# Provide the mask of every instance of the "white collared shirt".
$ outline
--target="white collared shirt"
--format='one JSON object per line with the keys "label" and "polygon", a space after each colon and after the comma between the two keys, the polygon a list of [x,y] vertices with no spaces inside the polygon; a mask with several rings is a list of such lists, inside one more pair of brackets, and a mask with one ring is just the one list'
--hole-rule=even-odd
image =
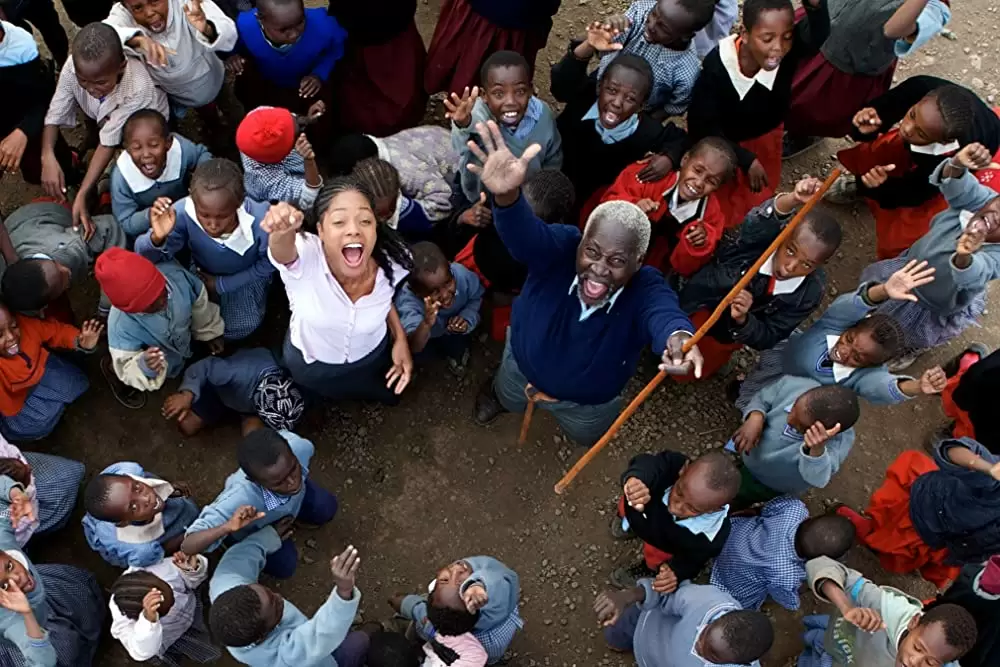
{"label": "white collared shirt", "polygon": [[912,152],[934,156],[943,155],[957,151],[960,147],[958,140],[947,143],[943,143],[937,142],[922,146],[910,144],[909,147]]}
{"label": "white collared shirt", "polygon": [[579,276],[575,276],[573,281],[567,294],[573,294],[575,293],[580,302],[581,308],[581,313],[578,321],[582,322],[601,309],[607,307],[609,313],[622,291],[623,287],[620,287],[599,303],[593,306],[589,306],[585,303],[580,295],[579,288]]}
{"label": "white collared shirt", "polygon": [[[131,544],[145,544],[159,539],[165,532],[163,524],[163,512],[159,512],[148,524],[136,525],[116,526],[116,536],[119,541]],[[165,503],[174,491],[174,487],[169,482],[151,478],[145,478],[128,473],[127,476],[150,487],[160,500]]]}
{"label": "white collared shirt", "polygon": [[[832,368],[835,381],[839,383],[845,380],[858,369],[834,361],[831,356],[833,364]],[[828,353],[832,351],[841,337],[837,335],[827,335],[826,340],[828,349]]]}
{"label": "white collared shirt", "polygon": [[192,198],[188,197],[184,199],[184,211],[207,235],[219,244],[233,251],[242,256],[255,245],[253,230],[254,217],[242,205],[237,212],[238,223],[235,230],[229,234],[218,238],[211,237],[204,228],[198,219],[196,210]]}
{"label": "white collared shirt", "polygon": [[740,99],[742,101],[755,84],[759,84],[772,91],[780,65],[772,70],[766,70],[762,68],[752,77],[748,77],[741,73],[736,45],[737,35],[731,35],[719,42],[718,48],[721,62],[727,73]]}
{"label": "white collared shirt", "polygon": [[133,192],[137,194],[147,191],[159,183],[164,183],[178,180],[181,176],[182,163],[183,163],[181,142],[176,137],[172,137],[172,143],[166,154],[165,166],[159,177],[152,179],[145,176],[129,155],[127,151],[123,150],[117,160],[117,169]]}
{"label": "white collared shirt", "polygon": [[679,198],[679,176],[678,181],[671,190],[664,192],[663,197],[667,199],[669,212],[677,222],[683,225],[693,219],[699,218],[703,211],[703,206],[705,198],[682,202]]}
{"label": "white collared shirt", "polygon": [[[795,292],[805,279],[805,275],[797,277],[784,280],[775,279],[774,286],[771,295],[789,294]],[[773,267],[775,256],[777,251],[774,251],[761,267],[759,272],[760,274],[773,277]]]}

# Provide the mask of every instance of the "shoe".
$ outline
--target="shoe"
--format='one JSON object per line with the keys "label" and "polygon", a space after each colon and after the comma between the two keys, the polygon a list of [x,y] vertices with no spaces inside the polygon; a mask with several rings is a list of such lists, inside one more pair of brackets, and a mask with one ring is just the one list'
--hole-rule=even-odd
{"label": "shoe", "polygon": [[470,354],[468,350],[464,350],[461,357],[459,358],[448,357],[446,360],[449,372],[458,379],[463,379],[467,373],[467,369],[470,358]]}
{"label": "shoe", "polygon": [[474,414],[474,419],[477,424],[481,426],[485,426],[490,424],[506,411],[500,403],[497,397],[493,386],[494,378],[490,377],[487,381],[481,388],[476,398]]}
{"label": "shoe", "polygon": [[615,514],[614,514],[610,523],[610,532],[613,539],[618,540],[627,540],[636,539],[636,535],[632,531],[624,529],[623,524],[623,519]]}
{"label": "shoe", "polygon": [[110,357],[103,357],[99,363],[101,371],[109,385],[115,398],[122,405],[127,408],[135,410],[141,409],[146,405],[147,397],[145,393],[134,388],[128,386],[120,381],[114,371]]}
{"label": "shoe", "polygon": [[851,174],[841,174],[823,197],[827,202],[838,205],[848,205],[854,203],[858,198],[857,179]]}
{"label": "shoe", "polygon": [[803,137],[799,136],[794,136],[785,131],[783,136],[782,145],[782,160],[790,159],[808,151],[817,146],[822,140],[820,137],[808,136]]}
{"label": "shoe", "polygon": [[857,539],[864,539],[874,530],[873,520],[869,517],[857,512],[846,505],[841,504],[834,507],[831,511],[835,514],[847,518],[855,526]]}
{"label": "shoe", "polygon": [[989,355],[990,351],[988,347],[981,343],[975,342],[970,344],[965,349],[942,366],[948,378],[953,377],[958,374],[963,361],[967,355],[975,355],[976,359],[972,363],[982,359]]}
{"label": "shoe", "polygon": [[642,578],[656,577],[656,572],[647,567],[644,560],[641,560],[630,566],[618,568],[613,571],[610,578],[611,584],[617,588],[623,590],[634,588],[638,580]]}
{"label": "shoe", "polygon": [[922,352],[911,352],[894,359],[886,363],[887,370],[891,373],[899,373],[907,369],[915,363],[917,359],[921,356]]}

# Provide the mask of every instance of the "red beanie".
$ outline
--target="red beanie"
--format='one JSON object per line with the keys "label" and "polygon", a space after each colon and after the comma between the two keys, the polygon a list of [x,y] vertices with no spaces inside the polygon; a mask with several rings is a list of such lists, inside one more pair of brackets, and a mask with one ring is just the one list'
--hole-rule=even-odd
{"label": "red beanie", "polygon": [[258,107],[247,114],[238,127],[236,133],[236,144],[241,153],[258,162],[268,164],[280,163],[294,148],[296,139],[296,129],[295,120],[290,110],[273,107]]}
{"label": "red beanie", "polygon": [[980,589],[991,595],[1000,595],[1000,555],[993,555],[987,562],[985,567],[981,575],[979,583]]}
{"label": "red beanie", "polygon": [[151,261],[135,253],[116,247],[112,247],[101,254],[97,259],[95,265],[95,276],[103,292],[107,295],[113,306],[126,313],[139,313],[150,307],[162,294],[166,286],[166,281],[163,275]]}

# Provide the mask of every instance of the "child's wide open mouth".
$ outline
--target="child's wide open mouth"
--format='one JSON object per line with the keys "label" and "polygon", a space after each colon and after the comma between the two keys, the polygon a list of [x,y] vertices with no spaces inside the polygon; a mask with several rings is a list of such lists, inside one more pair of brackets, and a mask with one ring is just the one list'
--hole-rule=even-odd
{"label": "child's wide open mouth", "polygon": [[503,124],[511,126],[517,125],[520,121],[522,116],[522,111],[518,110],[509,110],[501,112],[500,119]]}
{"label": "child's wide open mouth", "polygon": [[347,265],[352,268],[359,268],[362,262],[364,253],[364,246],[360,243],[353,243],[345,245],[342,249],[342,254]]}

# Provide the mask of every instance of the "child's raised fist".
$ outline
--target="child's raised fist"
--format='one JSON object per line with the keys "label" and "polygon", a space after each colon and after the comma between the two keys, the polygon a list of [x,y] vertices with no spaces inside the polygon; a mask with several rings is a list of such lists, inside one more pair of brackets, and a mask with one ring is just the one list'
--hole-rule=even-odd
{"label": "child's raised fist", "polygon": [[297,139],[295,145],[295,151],[305,160],[315,160],[315,154],[312,146],[305,134],[306,133],[301,133]]}
{"label": "child's raised fist", "polygon": [[870,134],[877,131],[881,127],[882,122],[876,110],[870,107],[866,107],[857,112],[852,119],[852,124],[863,134]]}
{"label": "child's raised fist", "polygon": [[797,182],[794,188],[793,194],[797,202],[804,205],[822,188],[823,180],[806,175]]}
{"label": "child's raised fist", "polygon": [[963,168],[973,170],[979,170],[989,167],[996,168],[1000,166],[992,164],[992,153],[984,146],[978,142],[974,142],[963,147],[960,150],[954,157],[952,161],[954,165]]}
{"label": "child's raised fist", "polygon": [[626,501],[629,505],[638,511],[643,512],[646,505],[651,501],[651,494],[647,485],[642,481],[635,477],[630,477],[626,482],[623,489]]}

